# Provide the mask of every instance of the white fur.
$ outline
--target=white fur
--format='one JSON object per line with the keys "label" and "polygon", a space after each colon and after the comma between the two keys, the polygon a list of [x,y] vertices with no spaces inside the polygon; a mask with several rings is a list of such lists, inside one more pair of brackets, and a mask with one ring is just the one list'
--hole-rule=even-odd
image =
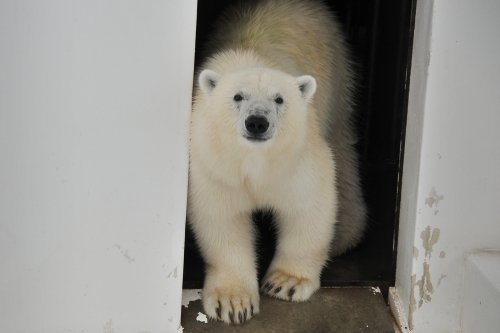
{"label": "white fur", "polygon": [[[328,91],[334,84],[324,77],[332,71],[328,64],[335,50],[330,47],[316,49],[315,43],[305,49],[301,42],[294,46],[287,39],[323,38],[321,30],[333,30],[329,25],[331,18],[320,13],[324,8],[314,2],[306,5],[299,1],[268,0],[244,15],[250,15],[250,23],[230,23],[218,32],[231,35],[228,39],[216,40],[215,45],[223,51],[213,55],[205,64],[199,76],[192,113],[190,170],[188,216],[207,266],[203,295],[203,304],[208,316],[228,322],[241,323],[259,312],[259,287],[257,279],[254,236],[251,214],[256,208],[273,208],[278,227],[278,242],[275,256],[264,279],[263,290],[271,295],[285,300],[300,301],[306,300],[319,288],[321,271],[328,257],[337,219],[338,201],[334,156],[326,136],[325,123],[333,121],[325,108],[342,101],[329,102]],[[285,24],[287,30],[280,35],[270,27],[261,35],[252,32],[255,24],[251,17],[258,16],[261,23],[270,17],[281,18],[287,15],[294,17]],[[246,121],[250,115],[266,116],[269,126],[262,141],[250,141]],[[304,24],[310,26],[307,34],[302,36]]]}

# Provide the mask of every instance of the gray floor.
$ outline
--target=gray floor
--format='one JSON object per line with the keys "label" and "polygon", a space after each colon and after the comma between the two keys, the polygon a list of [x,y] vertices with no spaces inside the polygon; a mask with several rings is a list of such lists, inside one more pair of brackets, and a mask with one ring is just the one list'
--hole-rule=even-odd
{"label": "gray floor", "polygon": [[329,288],[318,291],[309,301],[302,303],[290,303],[263,296],[261,297],[260,314],[241,326],[230,325],[210,320],[206,323],[195,320],[199,312],[204,313],[201,300],[191,301],[188,306],[182,308],[182,325],[185,333],[298,333],[349,333],[358,332],[381,333],[394,333],[391,316],[381,294],[372,288]]}

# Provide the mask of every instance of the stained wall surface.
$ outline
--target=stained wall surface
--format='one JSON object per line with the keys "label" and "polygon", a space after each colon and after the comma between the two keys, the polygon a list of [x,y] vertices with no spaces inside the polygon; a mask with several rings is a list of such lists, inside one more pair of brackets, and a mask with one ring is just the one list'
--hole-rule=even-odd
{"label": "stained wall surface", "polygon": [[500,122],[500,39],[496,36],[500,30],[500,2],[493,0],[469,1],[442,0],[417,2],[417,10],[406,140],[400,224],[396,286],[402,299],[412,332],[462,332],[465,262],[469,254],[492,249],[500,249],[500,135],[498,129]]}

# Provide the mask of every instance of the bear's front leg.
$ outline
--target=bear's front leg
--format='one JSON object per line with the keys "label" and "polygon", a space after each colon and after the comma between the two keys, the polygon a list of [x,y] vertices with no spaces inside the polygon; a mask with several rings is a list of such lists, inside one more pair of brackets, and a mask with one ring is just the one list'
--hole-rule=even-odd
{"label": "bear's front leg", "polygon": [[203,199],[191,197],[189,212],[189,219],[195,233],[197,241],[206,264],[206,273],[202,297],[204,309],[209,317],[229,323],[242,323],[251,318],[259,312],[259,294],[255,259],[254,248],[254,232],[249,213],[234,209],[240,206],[234,201],[235,197],[221,197],[221,193],[204,197]]}
{"label": "bear's front leg", "polygon": [[262,290],[269,295],[280,299],[292,301],[306,301],[320,286],[320,274],[327,260],[331,241],[333,237],[335,212],[334,201],[324,201],[324,205],[313,205],[313,209],[309,208],[301,209],[301,204],[290,205],[277,214],[278,230],[278,242],[275,256],[264,278]]}

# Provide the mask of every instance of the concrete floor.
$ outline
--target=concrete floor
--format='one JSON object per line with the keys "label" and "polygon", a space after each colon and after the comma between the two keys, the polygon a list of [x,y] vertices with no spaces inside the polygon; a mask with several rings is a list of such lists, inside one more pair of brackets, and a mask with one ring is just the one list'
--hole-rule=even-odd
{"label": "concrete floor", "polygon": [[230,325],[210,320],[206,323],[195,320],[203,312],[201,300],[190,301],[187,307],[183,306],[181,323],[184,329],[184,333],[328,333],[351,333],[358,332],[381,333],[394,333],[392,318],[380,292],[375,288],[323,288],[312,297],[309,301],[301,303],[291,303],[270,298],[266,296],[261,296],[260,314],[241,326]]}

